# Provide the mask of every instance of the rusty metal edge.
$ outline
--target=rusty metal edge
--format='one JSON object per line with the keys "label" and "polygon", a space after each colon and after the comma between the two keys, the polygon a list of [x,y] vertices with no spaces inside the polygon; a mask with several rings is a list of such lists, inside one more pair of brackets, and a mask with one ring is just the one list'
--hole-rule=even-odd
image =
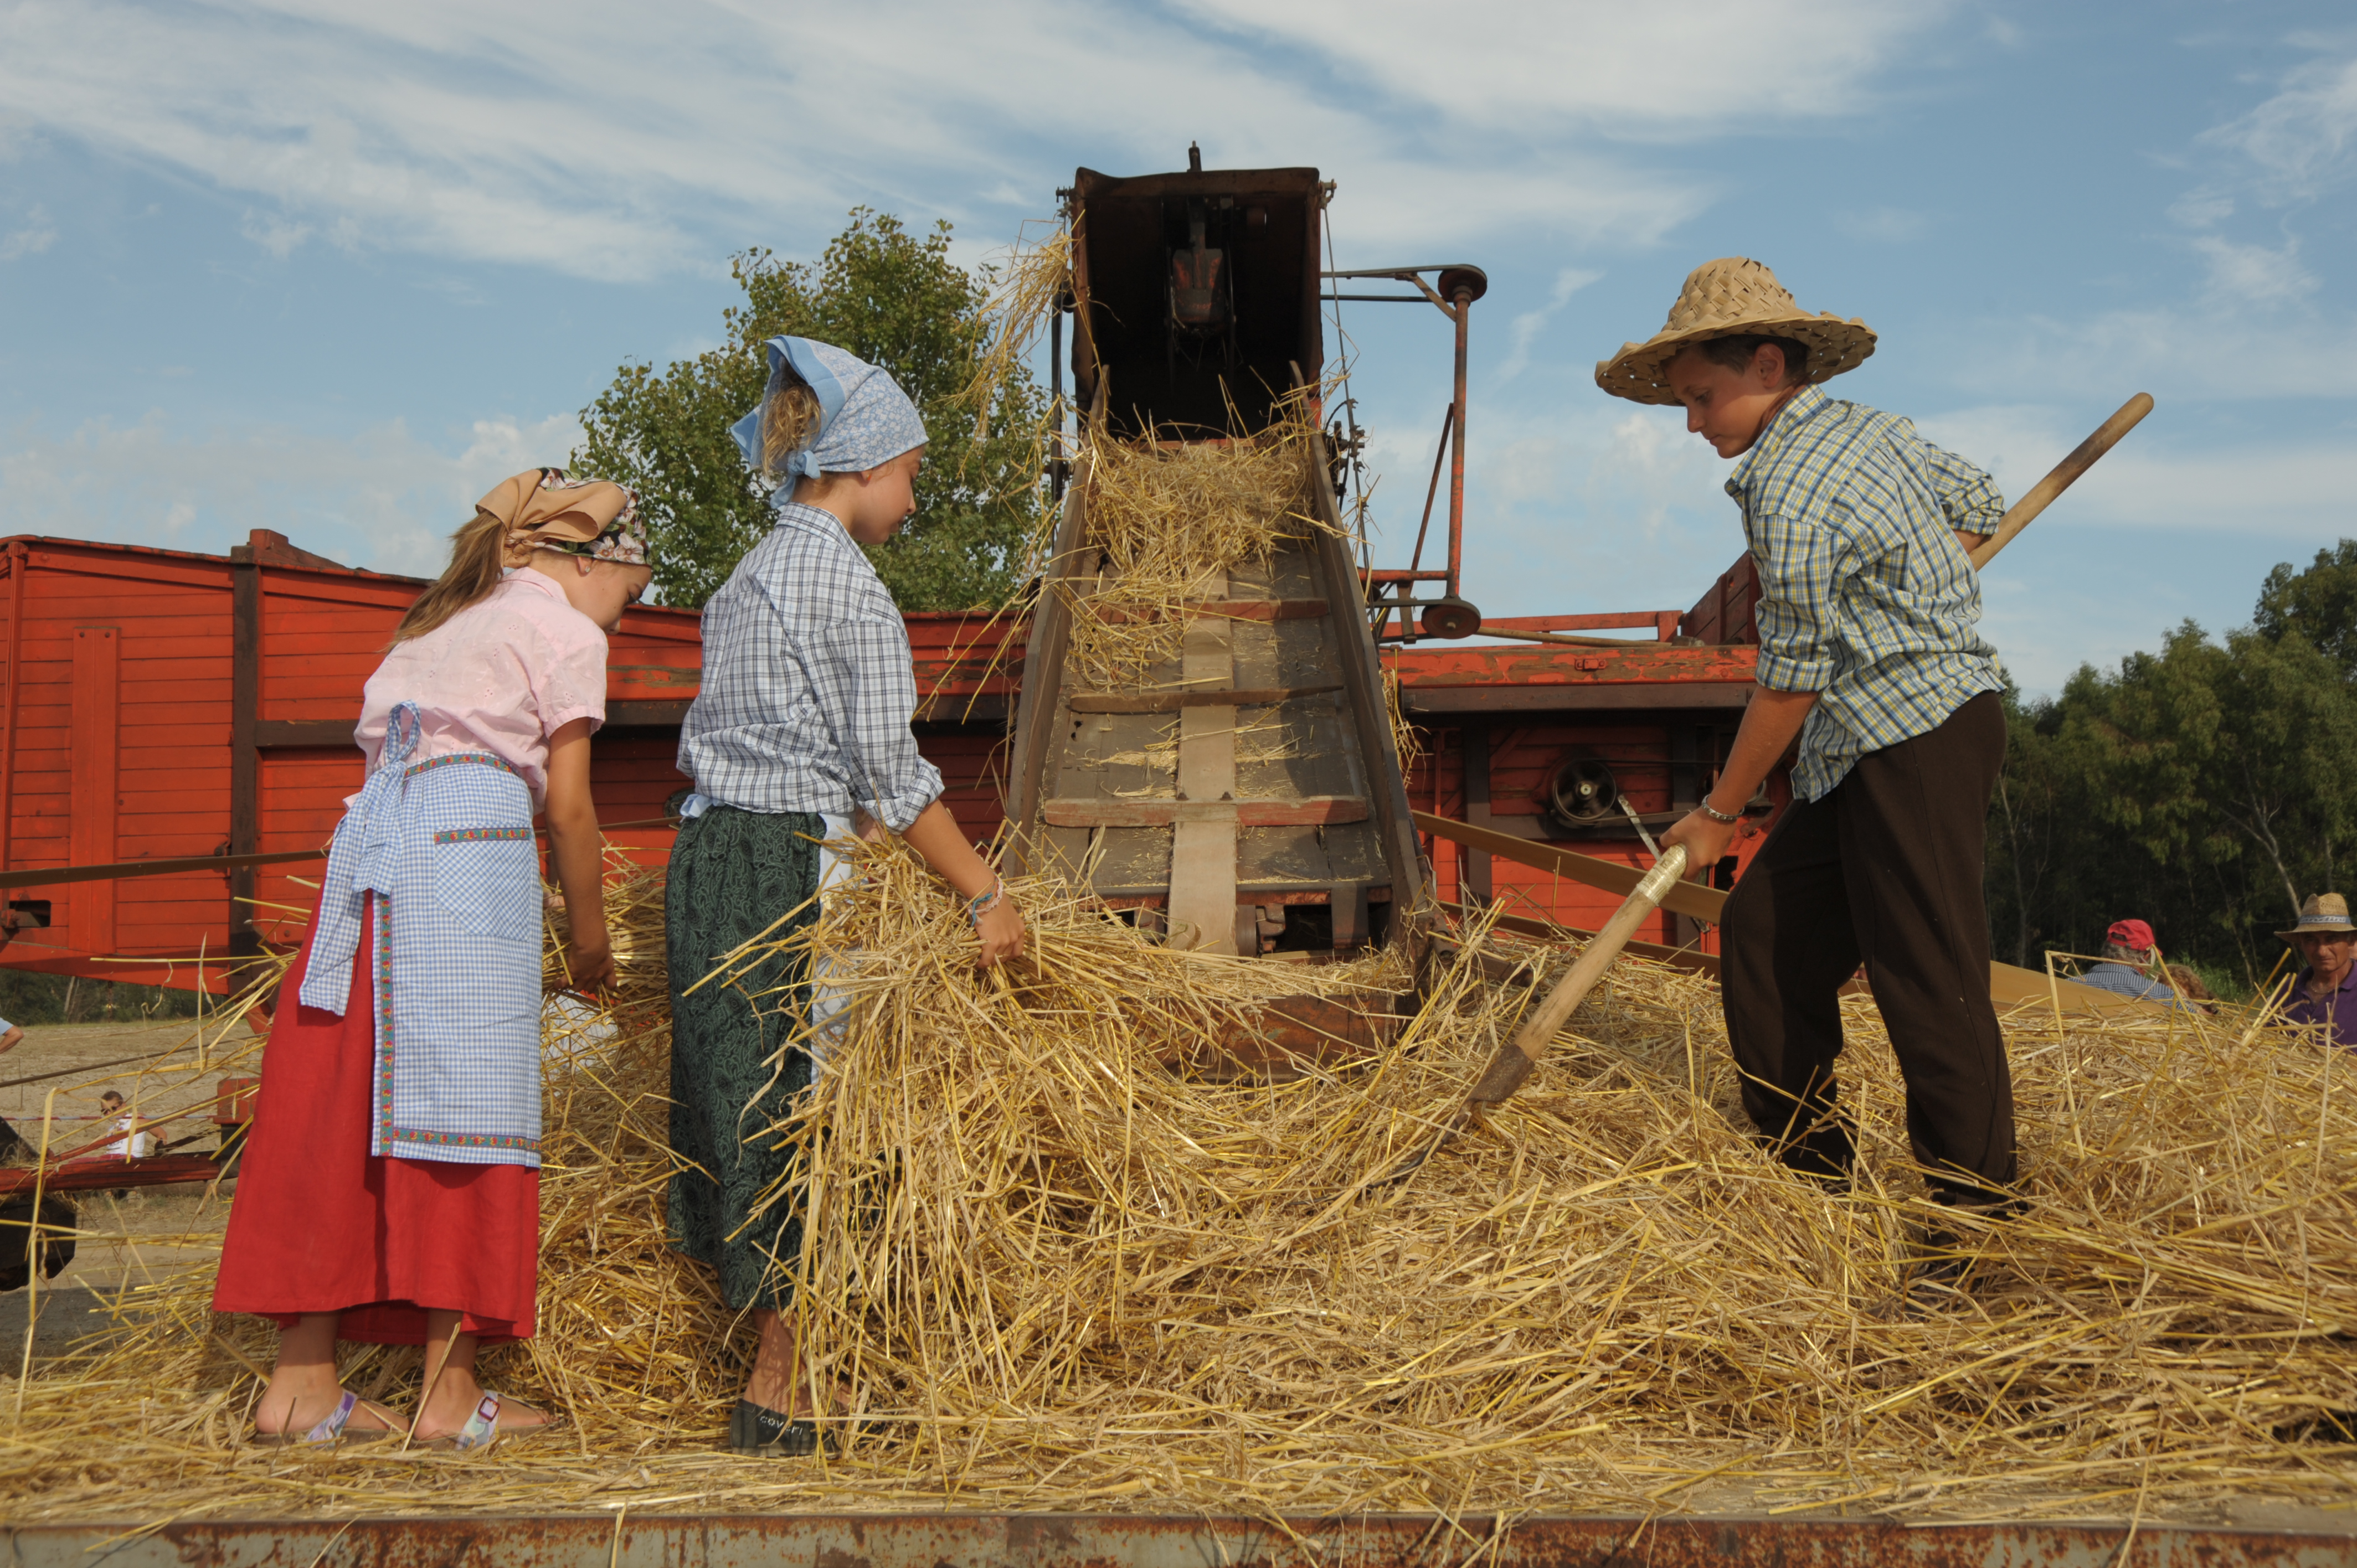
{"label": "rusty metal edge", "polygon": [[2357,1533],[2042,1521],[1958,1524],[1813,1519],[1540,1517],[1502,1523],[1492,1516],[1380,1515],[1281,1520],[1145,1514],[962,1513],[630,1516],[448,1516],[392,1519],[237,1520],[167,1523],[139,1535],[136,1523],[0,1526],[13,1563],[33,1568],[104,1561],[113,1568],[199,1563],[227,1568],[285,1563],[412,1565],[662,1564],[664,1568],[727,1568],[789,1562],[826,1568],[1325,1568],[1344,1557],[1352,1568],[1448,1568],[1482,1556],[1498,1568],[1851,1568],[1896,1563],[1911,1568],[2126,1568],[2135,1563],[2232,1568],[2266,1563],[2307,1568],[2357,1563]]}

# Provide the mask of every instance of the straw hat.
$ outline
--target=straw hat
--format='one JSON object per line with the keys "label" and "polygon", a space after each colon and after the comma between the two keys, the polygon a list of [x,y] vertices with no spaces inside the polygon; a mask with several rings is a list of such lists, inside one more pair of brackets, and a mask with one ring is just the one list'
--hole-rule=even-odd
{"label": "straw hat", "polygon": [[1855,368],[1874,351],[1877,336],[1862,320],[1804,313],[1765,265],[1744,257],[1711,260],[1690,273],[1663,329],[1642,344],[1626,343],[1619,354],[1597,365],[1596,382],[1608,393],[1646,403],[1675,405],[1679,401],[1664,382],[1669,363],[1685,346],[1718,338],[1749,334],[1790,337],[1806,345],[1811,352],[1804,381],[1814,384]]}
{"label": "straw hat", "polygon": [[2357,925],[2352,925],[2347,899],[2338,893],[2328,892],[2310,896],[2303,905],[2295,928],[2276,932],[2279,937],[2289,939],[2299,935],[2325,932],[2357,933]]}

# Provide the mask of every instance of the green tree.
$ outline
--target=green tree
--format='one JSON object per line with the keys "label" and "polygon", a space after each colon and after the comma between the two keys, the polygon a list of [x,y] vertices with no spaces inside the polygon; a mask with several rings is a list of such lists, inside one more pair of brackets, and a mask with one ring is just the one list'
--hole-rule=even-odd
{"label": "green tree", "polygon": [[974,409],[959,403],[996,330],[985,311],[991,277],[962,270],[949,258],[950,224],[913,235],[895,218],[858,208],[816,263],[785,262],[759,248],[733,257],[730,269],[745,297],[724,312],[724,345],[659,371],[649,362],[623,363],[612,385],[581,414],[587,438],[572,457],[578,469],[636,488],[650,528],[656,598],[672,605],[701,606],[770,525],[766,489],[749,474],[727,428],[759,402],[768,375],[763,342],[780,334],[831,342],[888,370],[921,409],[931,441],[916,489],[918,513],[891,542],[867,551],[881,578],[903,609],[958,609],[996,605],[1010,594],[1037,501],[1039,476],[1032,435],[1041,402],[1036,384],[1020,368],[1002,384],[982,435]]}
{"label": "green tree", "polygon": [[2345,677],[2357,678],[2357,540],[2342,539],[2333,550],[2319,551],[2309,569],[2295,573],[2289,562],[2276,564],[2265,581],[2255,615],[2254,629],[2273,642],[2295,632],[2333,661]]}

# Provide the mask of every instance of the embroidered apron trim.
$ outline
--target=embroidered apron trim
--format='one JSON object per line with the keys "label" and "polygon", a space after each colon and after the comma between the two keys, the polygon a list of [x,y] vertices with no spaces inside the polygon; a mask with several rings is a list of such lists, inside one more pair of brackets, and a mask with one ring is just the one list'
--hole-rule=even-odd
{"label": "embroidered apron trim", "polygon": [[528,826],[504,826],[438,831],[432,837],[436,844],[476,842],[532,840],[534,836],[533,829]]}

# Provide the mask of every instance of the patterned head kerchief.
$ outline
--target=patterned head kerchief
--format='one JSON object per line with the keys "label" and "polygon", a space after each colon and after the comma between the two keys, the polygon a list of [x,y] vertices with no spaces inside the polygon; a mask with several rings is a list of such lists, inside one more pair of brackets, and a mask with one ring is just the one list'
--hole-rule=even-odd
{"label": "patterned head kerchief", "polygon": [[511,477],[478,502],[477,511],[499,519],[508,529],[506,542],[511,559],[523,551],[542,549],[630,565],[648,564],[648,536],[634,491],[608,481],[572,479],[560,468],[544,467]]}
{"label": "patterned head kerchief", "polygon": [[888,372],[832,345],[802,338],[780,337],[767,342],[770,373],[761,403],[737,423],[731,432],[750,467],[761,468],[761,423],[771,396],[785,383],[789,367],[816,394],[822,413],[811,445],[788,457],[774,499],[780,504],[790,498],[794,476],[870,470],[928,442],[920,413]]}

